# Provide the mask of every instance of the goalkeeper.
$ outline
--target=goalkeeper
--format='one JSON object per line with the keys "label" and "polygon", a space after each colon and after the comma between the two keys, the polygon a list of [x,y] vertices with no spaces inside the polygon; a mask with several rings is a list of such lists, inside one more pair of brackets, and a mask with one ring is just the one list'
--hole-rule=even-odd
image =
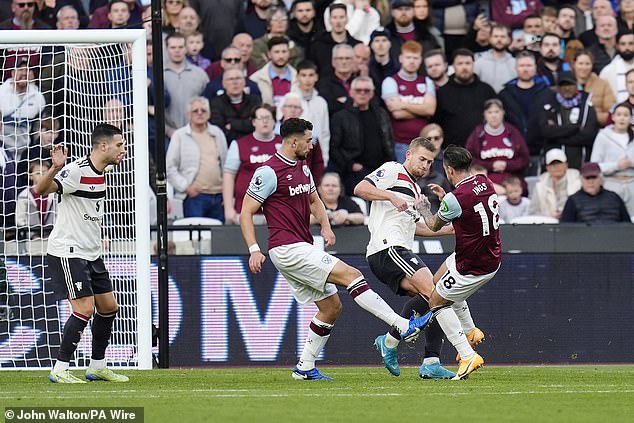
{"label": "goalkeeper", "polygon": [[35,187],[35,191],[42,195],[56,192],[59,197],[58,215],[48,241],[47,256],[53,290],[57,299],[68,298],[73,311],[65,324],[57,360],[49,376],[50,381],[56,383],[87,383],[83,380],[69,372],[70,361],[80,341],[81,335],[92,315],[92,354],[89,366],[85,373],[85,379],[118,382],[128,382],[128,377],[117,374],[105,366],[105,354],[118,308],[111,281],[101,257],[101,226],[106,189],[104,170],[108,165],[118,165],[126,155],[126,144],[120,129],[108,124],[98,124],[91,134],[92,149],[90,154],[66,165],[67,149],[60,145],[53,146],[51,152],[52,166]]}

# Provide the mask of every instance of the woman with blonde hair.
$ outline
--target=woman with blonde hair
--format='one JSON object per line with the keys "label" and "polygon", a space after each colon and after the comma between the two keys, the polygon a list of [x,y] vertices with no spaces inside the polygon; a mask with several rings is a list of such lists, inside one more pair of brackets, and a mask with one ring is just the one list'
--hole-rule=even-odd
{"label": "woman with blonde hair", "polygon": [[169,32],[174,32],[178,25],[178,18],[180,13],[183,8],[189,5],[188,0],[162,0],[162,15],[163,27],[164,31]]}

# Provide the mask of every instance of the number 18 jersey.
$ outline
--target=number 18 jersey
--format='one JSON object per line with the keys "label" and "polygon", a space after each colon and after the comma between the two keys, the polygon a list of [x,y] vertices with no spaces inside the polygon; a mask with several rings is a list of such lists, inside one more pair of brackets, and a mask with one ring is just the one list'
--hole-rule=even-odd
{"label": "number 18 jersey", "polygon": [[499,236],[499,202],[492,183],[486,176],[479,174],[469,176],[458,183],[453,191],[445,195],[441,203],[438,215],[442,220],[453,223],[455,232],[456,246],[455,250],[456,258],[456,268],[462,275],[483,275],[493,272],[498,269],[501,261],[501,244]]}

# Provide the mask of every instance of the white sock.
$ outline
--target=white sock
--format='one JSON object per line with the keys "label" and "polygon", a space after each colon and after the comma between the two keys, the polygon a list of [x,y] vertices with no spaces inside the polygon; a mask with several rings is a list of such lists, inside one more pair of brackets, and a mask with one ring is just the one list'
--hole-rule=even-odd
{"label": "white sock", "polygon": [[423,359],[423,364],[428,365],[438,363],[440,363],[440,359],[437,357],[427,357]]}
{"label": "white sock", "polygon": [[297,365],[298,369],[305,371],[315,368],[315,361],[318,356],[330,337],[330,332],[335,325],[323,322],[314,317],[310,323],[306,341]]}
{"label": "white sock", "polygon": [[404,318],[399,315],[377,294],[369,287],[362,275],[354,281],[346,288],[356,303],[361,307],[386,323],[392,327],[396,327],[400,333],[406,332],[409,328],[409,320]]}
{"label": "white sock", "polygon": [[392,348],[396,348],[399,344],[400,343],[400,339],[398,339],[394,338],[389,332],[386,334],[385,343],[386,347],[392,349]]}
{"label": "white sock", "polygon": [[89,363],[89,368],[93,370],[97,370],[102,369],[106,367],[106,360],[104,359],[99,360],[93,359],[91,357],[90,365]]}
{"label": "white sock", "polygon": [[465,301],[455,303],[451,306],[459,320],[462,328],[465,334],[468,335],[475,327],[469,308]]}
{"label": "white sock", "polygon": [[70,362],[65,362],[58,360],[55,363],[53,370],[54,372],[63,371],[69,369]]}
{"label": "white sock", "polygon": [[451,307],[444,307],[435,314],[435,317],[446,336],[448,341],[452,343],[452,344],[460,355],[462,360],[471,358],[475,353],[473,349],[470,345],[462,329],[458,318]]}

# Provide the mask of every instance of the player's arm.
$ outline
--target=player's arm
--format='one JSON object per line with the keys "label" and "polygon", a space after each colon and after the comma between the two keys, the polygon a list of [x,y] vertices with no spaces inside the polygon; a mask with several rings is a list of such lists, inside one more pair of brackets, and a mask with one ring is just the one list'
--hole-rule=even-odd
{"label": "player's arm", "polygon": [[258,244],[255,232],[255,227],[253,223],[253,216],[260,208],[265,201],[277,188],[277,178],[274,171],[268,166],[262,166],[255,171],[243,200],[239,221],[243,237],[248,247],[250,255],[249,262],[249,268],[254,273],[259,273],[266,258],[262,253]]}
{"label": "player's arm", "polygon": [[354,195],[369,201],[390,201],[399,211],[403,211],[408,208],[407,201],[401,198],[394,193],[376,186],[367,179],[364,179],[355,186],[354,191]]}
{"label": "player's arm", "polygon": [[455,231],[452,224],[446,224],[446,222],[442,228],[436,232],[435,232],[430,229],[425,222],[417,222],[416,225],[415,235],[425,237],[433,237],[451,235],[455,233]]}
{"label": "player's arm", "polygon": [[[449,193],[445,195],[442,195],[442,199],[439,210],[436,214],[431,214],[431,205],[426,196],[422,196],[415,204],[416,209],[423,219],[429,230],[435,233],[437,233],[448,223],[460,217],[462,213],[462,209],[457,199],[453,193]],[[440,194],[444,194],[444,191]],[[434,191],[438,194],[439,192]]]}
{"label": "player's arm", "polygon": [[61,145],[54,145],[51,150],[51,157],[52,165],[43,177],[38,182],[34,187],[34,190],[41,195],[45,195],[59,191],[60,184],[53,179],[64,166],[67,158],[68,151],[66,147]]}
{"label": "player's arm", "polygon": [[334,233],[332,230],[328,216],[324,205],[322,201],[319,197],[315,189],[310,195],[310,204],[311,214],[314,216],[321,227],[321,235],[324,239],[326,246],[332,246],[336,241]]}

